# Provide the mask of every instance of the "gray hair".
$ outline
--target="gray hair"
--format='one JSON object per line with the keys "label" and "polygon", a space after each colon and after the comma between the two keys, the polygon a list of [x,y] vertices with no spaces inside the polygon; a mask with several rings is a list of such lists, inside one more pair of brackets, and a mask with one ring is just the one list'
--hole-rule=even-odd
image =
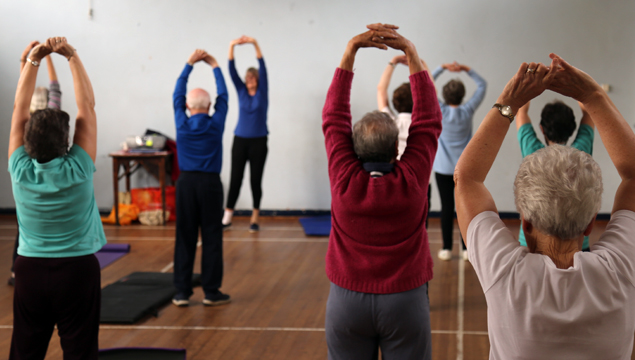
{"label": "gray hair", "polygon": [[209,93],[201,89],[194,89],[197,90],[202,90],[200,91],[191,91],[187,94],[186,101],[187,106],[191,109],[207,109],[211,105],[211,101]]}
{"label": "gray hair", "polygon": [[600,208],[603,189],[601,170],[599,166],[590,155],[571,147],[559,145],[552,145],[542,149],[526,157],[521,164],[514,183],[514,192],[516,207],[523,217],[541,232],[565,240],[571,239],[581,235],[598,212]]}
{"label": "gray hair", "polygon": [[398,139],[399,131],[395,123],[388,114],[376,110],[366,114],[361,120],[354,124],[352,132],[352,138],[355,152],[362,162],[390,162],[397,156],[396,143]]}
{"label": "gray hair", "polygon": [[37,87],[34,91],[31,101],[30,106],[30,113],[33,113],[38,110],[46,109],[48,104],[48,96],[49,92],[46,87]]}

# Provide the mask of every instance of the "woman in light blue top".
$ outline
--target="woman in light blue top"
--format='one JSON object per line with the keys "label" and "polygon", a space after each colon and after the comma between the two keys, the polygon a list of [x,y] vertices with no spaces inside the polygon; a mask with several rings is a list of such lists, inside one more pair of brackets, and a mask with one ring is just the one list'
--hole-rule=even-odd
{"label": "woman in light blue top", "polygon": [[[439,140],[439,144],[433,168],[441,200],[441,223],[443,242],[443,248],[437,253],[440,260],[450,260],[452,255],[454,212],[455,207],[454,200],[454,186],[453,173],[459,158],[472,137],[472,122],[474,113],[483,100],[485,95],[487,85],[485,80],[469,67],[455,62],[450,64],[443,64],[432,72],[435,80],[445,70],[456,72],[464,71],[477,83],[477,89],[471,98],[462,105],[462,101],[465,94],[464,84],[458,79],[451,80],[443,88],[443,101],[439,98],[439,103],[443,117],[442,123],[443,129]],[[463,242],[463,258],[467,260],[467,253]]]}
{"label": "woman in light blue top", "polygon": [[[21,74],[17,88],[9,140],[9,167],[20,233],[18,255],[15,264],[14,319],[10,359],[43,359],[56,324],[63,347],[65,359],[97,359],[101,289],[99,263],[94,255],[106,242],[94,196],[93,179],[97,129],[92,86],[78,54],[63,38],[48,38],[46,43],[34,47]],[[72,75],[78,109],[72,148],[68,149],[69,127],[69,115],[58,109],[44,109],[28,114],[40,61],[52,52],[56,52],[68,59]]]}

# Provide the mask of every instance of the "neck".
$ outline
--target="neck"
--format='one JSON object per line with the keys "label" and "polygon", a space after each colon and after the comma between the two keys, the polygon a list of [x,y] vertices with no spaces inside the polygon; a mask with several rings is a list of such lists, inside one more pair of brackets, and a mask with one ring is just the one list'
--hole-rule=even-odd
{"label": "neck", "polygon": [[456,108],[460,105],[448,105],[453,108]]}
{"label": "neck", "polygon": [[250,96],[254,96],[256,93],[257,92],[257,88],[248,88],[248,93]]}
{"label": "neck", "polygon": [[546,139],[545,138],[547,145],[547,146],[554,145],[554,144],[559,145],[566,145],[566,142],[562,143],[553,142],[553,141]]}
{"label": "neck", "polygon": [[538,232],[536,240],[536,246],[535,253],[536,253],[548,256],[553,261],[557,268],[562,269],[566,269],[572,266],[575,253],[581,250],[584,237],[582,234],[579,238],[564,240],[548,235],[547,235]]}
{"label": "neck", "polygon": [[201,114],[208,114],[208,109],[190,109],[190,114],[192,115]]}

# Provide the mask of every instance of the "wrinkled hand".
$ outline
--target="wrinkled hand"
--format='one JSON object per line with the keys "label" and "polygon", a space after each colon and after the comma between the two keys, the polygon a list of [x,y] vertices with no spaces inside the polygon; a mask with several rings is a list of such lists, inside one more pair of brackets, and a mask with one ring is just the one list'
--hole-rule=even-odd
{"label": "wrinkled hand", "polygon": [[360,48],[366,48],[373,47],[382,49],[387,51],[387,46],[375,40],[376,35],[374,30],[369,30],[352,38],[349,42],[349,46],[352,46],[353,49],[356,50]]}
{"label": "wrinkled hand", "polygon": [[31,41],[24,50],[21,56],[21,60],[24,61],[26,61],[26,59],[30,51],[36,46],[40,44],[39,41],[35,40],[33,41]]}
{"label": "wrinkled hand", "polygon": [[373,31],[373,36],[371,40],[376,43],[383,44],[394,49],[404,51],[408,48],[412,46],[412,43],[407,39],[398,33],[397,32],[398,26],[387,24],[375,23],[377,24],[373,24],[367,25],[367,28]]}
{"label": "wrinkled hand", "polygon": [[551,66],[553,70],[552,79],[548,87],[548,89],[566,96],[573,98],[579,102],[583,103],[595,92],[602,91],[600,86],[591,76],[569,64],[564,59],[553,53],[549,55],[552,60]]}
{"label": "wrinkled hand", "polygon": [[198,62],[206,58],[207,54],[205,50],[200,49],[196,49],[190,56],[188,59],[188,64],[193,65]]}
{"label": "wrinkled hand", "polygon": [[[509,80],[499,98],[498,102],[504,105],[510,105],[515,111],[534,98],[538,96],[548,88],[553,78],[553,70],[540,63],[537,64],[532,62],[531,64],[523,63],[516,74]],[[536,72],[527,72],[527,69],[534,69]]]}
{"label": "wrinkled hand", "polygon": [[70,57],[74,54],[75,50],[67,41],[65,37],[52,37],[48,39],[46,43],[49,48],[54,52],[59,54],[65,57],[70,60]]}
{"label": "wrinkled hand", "polygon": [[407,57],[404,55],[398,55],[400,56],[395,56],[391,61],[394,65],[401,64],[408,65]]}
{"label": "wrinkled hand", "polygon": [[41,61],[45,56],[49,55],[52,51],[52,49],[46,44],[48,43],[42,43],[44,44],[39,44],[34,47],[31,52],[29,56],[29,58],[33,61]]}
{"label": "wrinkled hand", "polygon": [[460,65],[455,61],[456,62],[450,63],[442,64],[442,67],[447,70],[451,72],[460,72],[462,69]]}

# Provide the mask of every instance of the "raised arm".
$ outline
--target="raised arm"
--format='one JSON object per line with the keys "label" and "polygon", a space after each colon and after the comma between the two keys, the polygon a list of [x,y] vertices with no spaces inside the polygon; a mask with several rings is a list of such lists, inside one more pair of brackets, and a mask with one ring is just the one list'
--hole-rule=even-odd
{"label": "raised arm", "polygon": [[461,71],[465,71],[475,82],[477,86],[477,88],[472,96],[464,105],[469,108],[474,112],[482,102],[486,93],[487,83],[478,73],[471,68],[465,65],[459,64]]}
{"label": "raised arm", "polygon": [[522,126],[526,124],[531,123],[531,120],[528,113],[530,105],[530,101],[527,102],[527,103],[520,108],[515,118],[517,130],[519,130]]}
{"label": "raised arm", "polygon": [[378,110],[382,110],[389,107],[388,89],[394,69],[399,63],[407,65],[407,59],[405,55],[400,55],[394,57],[388,64],[383,72],[377,87],[377,96]]}
{"label": "raised arm", "polygon": [[234,54],[234,47],[239,44],[242,44],[242,36],[241,38],[233,40],[230,43],[229,53],[228,60],[228,67],[230,76],[237,90],[239,90],[246,87],[244,83],[238,74],[235,67]]}
{"label": "raised arm", "polygon": [[186,118],[186,109],[187,111],[186,103],[187,83],[194,64],[207,58],[208,54],[202,49],[196,49],[188,58],[187,63],[177,80],[173,96],[173,106],[175,113],[175,120],[177,123],[177,128],[180,124],[180,121],[184,121]]}
{"label": "raised arm", "polygon": [[591,127],[592,128],[594,128],[594,124],[593,120],[589,114],[586,110],[585,106],[581,102],[577,102],[582,112],[582,116],[580,124],[583,125],[587,125]]}
{"label": "raised arm", "polygon": [[[15,98],[11,124],[8,153],[9,159],[14,151],[24,144],[24,136],[25,126],[30,117],[29,109],[35,86],[37,75],[38,67],[29,62],[27,66],[22,69],[17,87]],[[51,52],[51,48],[46,44],[37,44],[32,50],[28,60],[39,63],[43,58]]]}
{"label": "raised arm", "polygon": [[616,192],[612,212],[623,210],[635,211],[635,134],[611,100],[606,92],[587,74],[571,65],[555,54],[549,54],[553,61],[551,66],[556,69],[554,79],[551,84],[550,89],[566,96],[570,96],[582,104],[596,125],[603,143],[621,178],[621,182]]}
{"label": "raised arm", "polygon": [[212,67],[215,76],[217,92],[217,95],[214,107],[215,111],[214,115],[218,115],[220,117],[224,120],[226,116],[228,108],[228,93],[225,81],[219,66],[216,60],[212,55],[206,54],[206,56],[203,60]]}
{"label": "raised arm", "polygon": [[50,55],[49,55],[47,56],[46,57],[47,67],[49,79],[50,82],[56,81],[58,80],[54,65]]}
{"label": "raised arm", "polygon": [[24,67],[27,62],[27,58],[30,52],[35,46],[39,45],[39,41],[35,40],[29,43],[21,55],[20,60],[20,72],[22,71]]}
{"label": "raised arm", "polygon": [[[469,224],[475,216],[485,211],[497,211],[493,198],[483,183],[499,151],[511,123],[509,119],[501,114],[498,109],[492,108],[488,113],[474,136],[465,149],[458,162],[454,172],[457,216],[461,232],[468,247],[467,229]],[[520,107],[543,92],[550,79],[550,73],[544,65],[533,63],[529,64],[523,63],[516,74],[508,83],[499,97],[497,103],[511,107],[512,114],[516,114]],[[527,72],[527,69],[534,69],[536,72]]]}
{"label": "raised arm", "polygon": [[57,76],[51,56],[46,56],[48,74],[49,76],[49,92],[47,108],[57,109],[61,109],[61,91],[60,86],[58,82]]}
{"label": "raised arm", "polygon": [[78,110],[73,141],[74,144],[80,146],[95,162],[97,146],[97,129],[94,94],[91,82],[78,54],[72,46],[68,43],[64,37],[57,37],[47,39],[47,44],[57,53],[68,59],[72,76],[76,102]]}

